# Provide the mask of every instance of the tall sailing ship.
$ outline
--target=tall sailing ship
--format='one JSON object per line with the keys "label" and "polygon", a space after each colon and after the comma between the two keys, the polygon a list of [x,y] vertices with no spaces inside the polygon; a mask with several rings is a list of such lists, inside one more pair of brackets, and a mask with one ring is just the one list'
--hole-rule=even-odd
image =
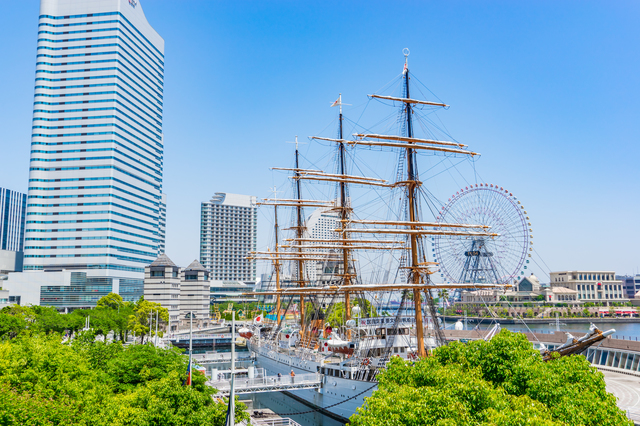
{"label": "tall sailing ship", "polygon": [[[255,355],[257,365],[273,375],[321,373],[324,381],[321,389],[291,391],[292,395],[342,419],[348,419],[377,388],[376,377],[393,355],[413,360],[427,356],[428,350],[447,343],[437,318],[433,292],[448,289],[467,288],[470,284],[437,284],[430,279],[438,265],[428,260],[426,248],[434,236],[448,236],[453,238],[496,237],[487,226],[475,224],[428,222],[421,218],[426,191],[419,177],[417,152],[460,157],[479,155],[458,142],[416,136],[415,126],[424,127],[424,122],[416,123],[414,116],[418,110],[446,108],[444,103],[417,99],[411,96],[411,74],[408,67],[408,50],[404,49],[404,68],[398,78],[400,94],[396,96],[373,94],[368,97],[398,107],[398,134],[381,134],[363,131],[348,139],[343,134],[342,96],[332,106],[339,106],[337,138],[315,137],[311,140],[335,145],[337,166],[333,173],[301,166],[299,148],[296,142],[294,167],[276,169],[290,172],[294,188],[293,197],[266,199],[260,204],[273,207],[275,239],[274,250],[250,253],[251,260],[266,259],[273,263],[274,287],[256,294],[274,298],[273,322],[261,325],[251,332],[248,346]],[[364,219],[351,207],[350,186],[388,191],[401,200],[398,207],[385,218]],[[383,155],[394,153],[399,157],[394,181],[348,173],[348,168],[359,170],[357,166],[348,162],[349,152],[373,147]],[[334,238],[315,238],[306,231],[303,209],[312,207],[333,211],[337,225]],[[395,278],[389,279],[390,274],[370,274],[372,279],[365,282],[356,253],[389,253],[394,260]],[[302,192],[302,181],[336,184],[335,200],[304,199]],[[292,238],[281,239],[278,217],[279,208],[293,208]],[[332,279],[311,281],[305,275],[305,265],[311,262],[323,264]],[[373,309],[372,305],[385,297],[388,302],[385,310]],[[285,313],[291,311],[297,305],[295,322],[286,319]],[[290,265],[290,277],[282,279],[283,265]],[[476,287],[496,287],[496,284],[477,284]],[[376,196],[388,204],[388,199],[376,192]]]}

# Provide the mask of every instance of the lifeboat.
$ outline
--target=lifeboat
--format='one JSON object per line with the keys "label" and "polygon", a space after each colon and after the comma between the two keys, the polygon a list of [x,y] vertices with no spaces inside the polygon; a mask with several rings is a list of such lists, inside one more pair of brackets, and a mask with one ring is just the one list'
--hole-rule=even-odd
{"label": "lifeboat", "polygon": [[250,339],[253,335],[253,332],[249,328],[243,327],[239,329],[238,332],[240,336],[246,339]]}
{"label": "lifeboat", "polygon": [[349,355],[353,355],[355,348],[355,343],[350,341],[343,340],[334,333],[331,333],[329,339],[322,341],[322,351],[327,352],[339,353]]}

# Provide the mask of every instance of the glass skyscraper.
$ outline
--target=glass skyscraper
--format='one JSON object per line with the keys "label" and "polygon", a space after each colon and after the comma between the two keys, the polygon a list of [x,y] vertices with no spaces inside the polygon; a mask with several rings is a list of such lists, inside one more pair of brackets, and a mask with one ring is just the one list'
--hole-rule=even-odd
{"label": "glass skyscraper", "polygon": [[93,276],[113,276],[125,279],[144,279],[144,266],[151,263],[164,248],[163,153],[163,105],[164,41],[146,20],[139,0],[41,0],[38,33],[32,141],[26,221],[24,269],[51,271],[68,270],[84,272]]}
{"label": "glass skyscraper", "polygon": [[19,252],[23,251],[25,224],[26,194],[3,188],[0,188],[0,250],[14,251]]}

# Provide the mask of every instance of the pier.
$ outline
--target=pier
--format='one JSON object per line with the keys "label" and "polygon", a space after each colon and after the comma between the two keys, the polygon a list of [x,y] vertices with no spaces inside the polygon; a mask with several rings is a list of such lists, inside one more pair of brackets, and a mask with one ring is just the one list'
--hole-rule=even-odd
{"label": "pier", "polygon": [[[317,373],[315,374],[309,374],[297,375],[293,377],[287,376],[277,377],[279,376],[265,376],[253,378],[236,378],[234,385],[236,395],[244,394],[279,391],[286,391],[306,389],[317,389],[321,387],[322,383],[322,375]],[[218,390],[218,393],[214,396],[229,396],[231,384],[230,380],[224,379],[220,380],[209,380],[206,384]]]}

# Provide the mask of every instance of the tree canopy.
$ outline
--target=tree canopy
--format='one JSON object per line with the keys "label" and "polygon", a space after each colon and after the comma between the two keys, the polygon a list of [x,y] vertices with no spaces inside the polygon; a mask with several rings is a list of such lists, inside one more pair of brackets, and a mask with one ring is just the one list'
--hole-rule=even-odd
{"label": "tree canopy", "polygon": [[[12,339],[5,339],[0,345],[0,425],[18,424],[45,425],[134,425],[138,426],[157,425],[200,425],[223,426],[227,404],[214,401],[212,397],[213,389],[205,385],[205,377],[194,371],[192,387],[183,386],[187,360],[177,349],[162,350],[149,345],[123,345],[119,342],[112,343],[96,341],[94,332],[82,332],[69,344],[62,343],[61,335],[54,333],[48,335],[25,332]],[[237,403],[236,416],[239,420],[247,418],[243,404]]]}
{"label": "tree canopy", "polygon": [[441,426],[484,425],[511,426],[613,426],[633,424],[616,405],[616,398],[606,391],[602,373],[593,368],[584,356],[568,356],[545,362],[523,334],[503,330],[489,342],[481,340],[467,343],[453,342],[434,351],[433,356],[414,362],[405,361],[398,357],[392,358],[384,372],[379,377],[379,388],[350,419],[352,426],[437,425]]}
{"label": "tree canopy", "polygon": [[[206,378],[198,371],[193,372],[193,386],[184,386],[188,361],[179,349],[171,348],[166,350],[149,345],[124,345],[128,331],[136,331],[140,337],[156,330],[149,330],[149,314],[157,312],[162,321],[168,322],[168,311],[156,304],[141,299],[138,303],[124,302],[120,296],[112,293],[100,299],[96,308],[76,310],[68,314],[61,314],[53,307],[34,306],[24,307],[14,305],[0,309],[0,425],[61,425],[108,426],[195,425],[223,426],[228,404],[224,401],[215,401],[212,396],[215,390],[205,384]],[[240,421],[247,418],[244,404],[236,402],[236,418]],[[83,330],[89,316],[90,329]]]}

